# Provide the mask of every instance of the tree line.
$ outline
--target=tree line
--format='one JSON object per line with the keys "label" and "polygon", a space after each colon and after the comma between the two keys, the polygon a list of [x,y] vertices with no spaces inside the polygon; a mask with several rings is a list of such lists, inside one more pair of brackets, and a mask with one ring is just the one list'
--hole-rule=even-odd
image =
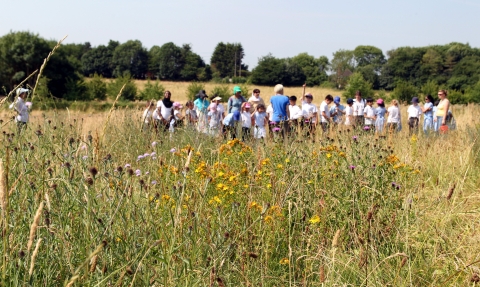
{"label": "tree line", "polygon": [[[388,51],[385,55],[381,49],[373,46],[361,45],[352,50],[340,50],[334,53],[331,59],[325,56],[315,57],[304,52],[290,58],[277,58],[270,54],[259,58],[257,66],[251,70],[243,62],[245,51],[240,43],[218,43],[213,52],[209,64],[196,53],[189,44],[178,46],[171,42],[146,49],[139,40],[130,40],[124,43],[111,40],[107,44],[94,47],[88,42],[79,44],[66,44],[56,51],[47,66],[40,81],[39,93],[69,100],[82,100],[103,99],[107,95],[115,95],[115,89],[132,79],[148,79],[153,80],[250,83],[257,85],[272,85],[280,83],[286,86],[294,86],[306,83],[310,86],[323,86],[342,90],[348,95],[353,88],[360,87],[368,94],[375,90],[391,91],[402,100],[421,93],[433,93],[440,87],[450,89],[453,103],[480,102],[480,49],[461,43],[454,43],[421,47],[401,47]],[[1,93],[6,93],[27,77],[32,72],[40,67],[44,59],[56,43],[29,32],[10,32],[0,38],[0,85],[3,89]],[[117,83],[108,88],[102,84],[104,78],[114,79]],[[125,96],[125,99],[134,100],[140,98],[136,96]],[[155,92],[155,85],[149,84],[149,88]],[[85,81],[84,77],[92,77],[92,81]],[[33,85],[33,78],[28,84]]]}

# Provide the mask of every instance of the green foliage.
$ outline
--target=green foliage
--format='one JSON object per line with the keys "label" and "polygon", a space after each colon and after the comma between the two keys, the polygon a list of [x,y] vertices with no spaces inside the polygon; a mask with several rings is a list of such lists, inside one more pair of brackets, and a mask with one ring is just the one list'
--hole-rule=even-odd
{"label": "green foliage", "polygon": [[[480,80],[475,86],[467,91],[468,93],[467,101],[479,104],[480,102]],[[450,92],[449,94],[449,99],[450,97]]]}
{"label": "green foliage", "polygon": [[214,95],[216,95],[222,98],[222,102],[227,102],[230,97],[232,94],[232,92],[228,85],[224,84],[223,85],[219,85],[214,87],[213,89],[209,94],[213,96]]}
{"label": "green foliage", "polygon": [[295,63],[302,69],[303,73],[306,77],[305,82],[308,86],[315,86],[319,85],[328,80],[328,76],[327,76],[326,72],[329,66],[329,62],[327,57],[323,56],[317,59],[314,57],[306,53],[302,53],[290,59]]}
{"label": "green foliage", "polygon": [[90,99],[101,100],[105,100],[107,95],[107,85],[102,76],[95,73],[93,77],[86,85],[87,87],[87,91],[89,95]]}
{"label": "green foliage", "polygon": [[223,78],[227,77],[230,78],[235,76],[239,76],[241,70],[246,71],[249,67],[241,63],[244,57],[244,50],[241,43],[227,43],[219,42],[216,47],[211,58],[210,64],[213,70],[218,73],[218,77]]}
{"label": "green foliage", "polygon": [[389,95],[387,94],[385,90],[379,90],[379,92],[378,90],[376,94],[375,92],[375,98],[378,99],[383,99],[385,101],[389,101],[391,100]]}
{"label": "green foliage", "polygon": [[137,88],[131,77],[129,75],[125,75],[125,76],[118,77],[107,85],[107,94],[110,98],[115,99],[120,91],[123,85],[125,84],[125,88],[124,88],[120,97],[121,100],[127,100],[132,101],[137,99]]}
{"label": "green foliage", "polygon": [[46,99],[51,98],[52,95],[49,89],[49,85],[50,79],[44,76],[41,76],[37,85],[36,92],[35,90],[35,95],[31,95],[41,99]]}
{"label": "green foliage", "polygon": [[212,73],[210,65],[205,65],[205,67],[199,68],[198,71],[198,80],[202,82],[210,81],[212,78]]}
{"label": "green foliage", "polygon": [[289,58],[285,59],[277,59],[270,54],[260,59],[259,60],[258,66],[252,71],[250,79],[253,84],[262,85],[269,85],[282,84],[285,86],[290,86],[301,85],[305,82],[306,76],[298,63],[299,62]]}
{"label": "green foliage", "polygon": [[401,102],[404,102],[409,103],[413,97],[417,97],[419,94],[417,87],[410,83],[402,81],[398,82],[391,96]]}
{"label": "green foliage", "polygon": [[372,66],[374,71],[378,73],[383,65],[385,64],[386,60],[382,50],[376,47],[372,46],[358,46],[354,49],[353,54],[357,67]]}
{"label": "green foliage", "polygon": [[100,75],[106,78],[111,78],[113,75],[113,71],[115,67],[113,63],[113,54],[114,50],[120,43],[111,40],[108,46],[101,45],[95,48],[88,50],[81,58],[82,69],[82,73],[86,76],[90,76],[94,74]]}
{"label": "green foliage", "polygon": [[74,80],[68,77],[66,85],[67,91],[63,98],[66,100],[77,101],[88,101],[92,99],[91,94],[87,92],[87,86],[84,80],[83,79],[79,80]]}
{"label": "green foliage", "polygon": [[134,79],[141,79],[145,78],[148,67],[148,55],[147,51],[139,40],[130,40],[125,43],[118,45],[113,52],[112,61],[115,66],[113,73],[114,77],[121,77],[127,73],[131,75]]}
{"label": "green foliage", "polygon": [[361,74],[359,73],[354,73],[349,79],[348,83],[345,90],[343,94],[346,98],[353,98],[355,95],[356,91],[360,91],[362,93],[362,97],[364,98],[373,97],[374,93],[373,94],[372,84],[365,80]]}
{"label": "green foliage", "polygon": [[422,86],[421,91],[423,95],[430,95],[435,97],[439,89],[439,88],[438,84],[434,81],[431,80],[426,83],[426,84]]}
{"label": "green foliage", "polygon": [[462,92],[454,90],[450,90],[448,93],[448,98],[451,104],[466,104],[470,101],[469,100],[472,102],[475,102],[474,99],[469,98],[470,96],[471,98],[472,94],[470,91],[469,94],[463,94]]}
{"label": "green foliage", "polygon": [[139,94],[139,95],[138,99],[143,100],[153,100],[151,99],[158,100],[162,98],[164,94],[165,90],[165,89],[163,85],[161,85],[159,81],[154,81],[154,85],[150,80],[148,80],[144,88]]}
{"label": "green foliage", "polygon": [[333,54],[333,58],[331,62],[331,68],[333,75],[332,79],[336,85],[336,87],[341,88],[345,87],[348,81],[351,74],[355,69],[355,59],[353,51],[349,50],[343,50],[341,49]]}
{"label": "green foliage", "polygon": [[202,90],[205,90],[205,86],[203,83],[197,82],[191,82],[187,88],[186,95],[188,100],[195,100],[195,96]]}

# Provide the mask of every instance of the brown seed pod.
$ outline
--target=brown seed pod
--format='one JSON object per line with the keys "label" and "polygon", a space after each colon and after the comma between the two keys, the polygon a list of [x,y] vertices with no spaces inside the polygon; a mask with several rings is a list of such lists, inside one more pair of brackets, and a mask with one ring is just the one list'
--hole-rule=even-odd
{"label": "brown seed pod", "polygon": [[448,200],[450,200],[454,192],[456,185],[456,183],[453,184],[453,185],[449,190],[448,194],[446,198]]}

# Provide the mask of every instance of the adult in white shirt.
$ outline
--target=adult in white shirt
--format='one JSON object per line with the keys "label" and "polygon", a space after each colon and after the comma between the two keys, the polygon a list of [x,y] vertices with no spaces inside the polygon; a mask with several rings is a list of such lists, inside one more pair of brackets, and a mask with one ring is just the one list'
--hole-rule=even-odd
{"label": "adult in white shirt", "polygon": [[25,129],[27,124],[29,120],[29,108],[31,107],[31,103],[27,102],[25,102],[27,96],[28,90],[23,88],[18,88],[16,91],[17,99],[16,97],[15,101],[8,107],[16,112],[15,123],[16,121],[18,129],[19,133],[22,129]]}
{"label": "adult in white shirt", "polygon": [[412,99],[412,103],[407,110],[408,117],[409,121],[409,134],[412,135],[413,133],[418,134],[418,131],[419,121],[422,114],[422,110],[420,106],[418,105],[419,101],[418,97],[413,97]]}
{"label": "adult in white shirt", "polygon": [[398,106],[398,101],[396,100],[392,100],[391,105],[387,110],[387,126],[390,133],[397,131],[399,126],[401,122],[401,119],[400,110]]}
{"label": "adult in white shirt", "polygon": [[164,94],[164,98],[163,99],[158,101],[157,104],[156,115],[157,123],[162,125],[163,125],[165,131],[169,129],[170,123],[170,122],[173,118],[173,103],[171,100],[171,95],[170,91],[166,90]]}
{"label": "adult in white shirt", "polygon": [[325,100],[321,103],[320,107],[321,121],[322,128],[324,133],[326,133],[328,130],[329,123],[331,122],[330,111],[329,105],[333,102],[333,96],[329,95],[328,94],[325,98]]}
{"label": "adult in white shirt", "polygon": [[364,122],[364,110],[366,105],[366,101],[362,98],[361,93],[361,92],[357,90],[355,94],[355,99],[353,105],[353,111],[354,123],[353,123],[356,127],[360,127],[363,126]]}

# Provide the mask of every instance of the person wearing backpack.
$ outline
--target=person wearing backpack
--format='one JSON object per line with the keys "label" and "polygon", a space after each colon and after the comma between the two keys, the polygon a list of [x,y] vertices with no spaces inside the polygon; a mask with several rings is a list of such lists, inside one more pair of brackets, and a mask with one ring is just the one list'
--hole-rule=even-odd
{"label": "person wearing backpack", "polygon": [[232,113],[236,111],[240,111],[241,109],[242,104],[245,102],[247,102],[243,96],[241,94],[241,89],[239,86],[235,86],[233,89],[233,91],[234,95],[229,98],[228,103],[227,109],[227,113]]}

